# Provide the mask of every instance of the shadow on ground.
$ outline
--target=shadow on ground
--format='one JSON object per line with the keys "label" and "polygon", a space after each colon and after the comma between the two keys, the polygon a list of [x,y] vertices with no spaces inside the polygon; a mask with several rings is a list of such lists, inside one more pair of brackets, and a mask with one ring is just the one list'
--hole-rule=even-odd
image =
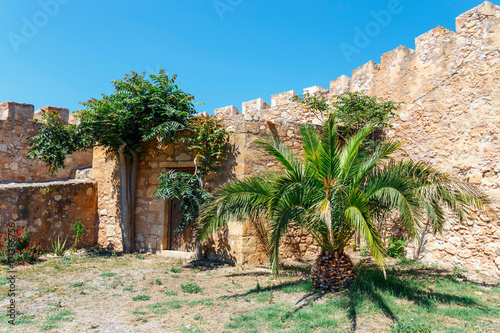
{"label": "shadow on ground", "polygon": [[[485,312],[489,310],[474,297],[462,296],[457,293],[447,292],[443,289],[433,290],[438,283],[445,283],[450,289],[460,289],[467,282],[459,273],[433,268],[412,267],[412,265],[405,265],[387,269],[385,278],[382,270],[372,263],[362,262],[357,265],[358,277],[356,283],[346,290],[336,293],[327,293],[314,290],[308,278],[291,281],[287,281],[264,287],[260,287],[249,290],[248,292],[224,297],[230,299],[237,299],[268,292],[305,293],[295,304],[295,308],[285,315],[284,319],[292,318],[294,314],[308,307],[314,302],[322,299],[327,295],[336,295],[347,304],[347,316],[351,323],[351,328],[354,332],[358,327],[358,311],[364,302],[368,301],[372,303],[389,319],[396,325],[400,320],[398,313],[402,314],[401,309],[397,309],[395,303],[387,301],[390,296],[413,303],[417,306],[432,310],[441,304],[458,306],[472,309],[472,307]],[[300,272],[307,276],[311,268],[303,267],[290,267],[283,270]]]}

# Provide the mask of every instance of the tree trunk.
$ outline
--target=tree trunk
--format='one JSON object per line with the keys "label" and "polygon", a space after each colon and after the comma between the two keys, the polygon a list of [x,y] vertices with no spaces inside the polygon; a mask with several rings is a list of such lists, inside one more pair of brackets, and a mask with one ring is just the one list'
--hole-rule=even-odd
{"label": "tree trunk", "polygon": [[121,218],[120,225],[122,232],[122,237],[123,253],[133,253],[135,246],[135,225],[134,221],[135,209],[135,193],[137,169],[137,154],[132,152],[132,160],[126,156],[125,157],[124,151],[126,144],[124,142],[118,151],[120,176],[120,202]]}
{"label": "tree trunk", "polygon": [[322,252],[316,260],[311,270],[311,278],[313,286],[318,289],[327,290],[339,291],[346,288],[356,281],[356,271],[349,257],[341,249],[330,254]]}
{"label": "tree trunk", "polygon": [[[201,260],[204,258],[203,247],[202,241],[198,241],[197,244],[196,250],[196,254],[197,260]],[[205,183],[203,178],[202,175],[198,175],[198,176],[200,187],[203,191],[205,188]],[[195,175],[197,172],[197,167],[195,170]],[[196,163],[196,158],[195,160],[195,165]]]}

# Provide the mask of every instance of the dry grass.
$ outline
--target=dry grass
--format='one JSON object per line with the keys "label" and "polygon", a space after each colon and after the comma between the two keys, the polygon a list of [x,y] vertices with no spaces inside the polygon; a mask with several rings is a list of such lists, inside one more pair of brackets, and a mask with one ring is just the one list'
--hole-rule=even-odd
{"label": "dry grass", "polygon": [[[410,265],[398,265],[388,271],[388,279],[384,280],[380,271],[370,265],[358,265],[359,281],[350,289],[341,293],[323,294],[314,292],[308,279],[308,267],[302,265],[285,268],[279,279],[273,278],[266,266],[231,266],[217,263],[197,265],[156,256],[143,257],[134,255],[116,256],[103,252],[93,256],[71,256],[45,259],[35,265],[17,267],[17,326],[8,325],[6,315],[1,314],[0,329],[9,332],[273,332],[348,332],[354,330],[362,332],[387,332],[419,325],[430,326],[433,331],[452,332],[500,332],[500,288],[482,286],[457,280],[456,274]],[[4,309],[9,300],[5,281],[0,279],[0,303]]]}

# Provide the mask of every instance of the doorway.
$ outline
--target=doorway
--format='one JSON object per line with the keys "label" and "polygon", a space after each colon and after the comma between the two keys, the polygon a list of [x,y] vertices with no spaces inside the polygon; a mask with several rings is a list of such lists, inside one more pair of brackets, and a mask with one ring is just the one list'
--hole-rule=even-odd
{"label": "doorway", "polygon": [[[163,245],[163,250],[182,251],[187,252],[194,251],[196,247],[194,236],[193,228],[189,227],[177,232],[176,229],[179,225],[181,221],[181,210],[180,205],[181,201],[178,199],[165,200],[165,213]],[[191,174],[194,174],[195,170],[194,168],[176,168],[175,171],[183,172]]]}

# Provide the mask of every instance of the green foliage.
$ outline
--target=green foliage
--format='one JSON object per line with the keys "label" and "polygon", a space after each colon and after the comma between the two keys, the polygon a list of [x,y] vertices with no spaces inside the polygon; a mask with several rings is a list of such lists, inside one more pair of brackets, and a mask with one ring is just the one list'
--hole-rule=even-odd
{"label": "green foliage", "polygon": [[73,246],[75,250],[76,249],[78,244],[86,230],[84,225],[80,222],[82,221],[76,221],[73,225],[73,230],[75,233],[74,238],[74,242]]}
{"label": "green foliage", "polygon": [[104,278],[112,277],[117,275],[117,273],[113,272],[106,272],[99,275],[102,277],[106,277]]}
{"label": "green foliage", "polygon": [[152,194],[162,199],[173,199],[175,198],[181,200],[180,202],[181,220],[175,231],[178,231],[182,230],[193,223],[199,217],[199,210],[201,206],[210,196],[208,192],[200,187],[199,179],[195,176],[184,172],[177,172],[173,170],[169,170],[166,174],[160,174],[160,183]]}
{"label": "green foliage", "polygon": [[361,246],[360,247],[360,255],[364,257],[366,257],[370,255],[370,251],[368,246],[367,245],[363,245]]}
{"label": "green foliage", "polygon": [[16,229],[9,228],[4,232],[0,232],[0,263],[5,264],[12,262],[36,262],[42,251],[41,246],[36,242],[30,241],[30,234],[28,229],[24,227]]}
{"label": "green foliage", "polygon": [[197,166],[195,175],[171,170],[164,174],[160,174],[159,179],[161,180],[153,195],[163,199],[173,199],[175,198],[180,200],[181,220],[175,231],[180,231],[191,225],[198,218],[201,205],[211,196],[203,187],[204,177],[211,172],[218,171],[221,164],[230,146],[228,139],[230,133],[225,128],[221,120],[214,117],[191,117],[189,125],[189,134],[182,138],[182,140],[189,143],[188,149],[193,150],[196,155],[195,161]]}
{"label": "green foliage", "polygon": [[307,230],[325,252],[343,251],[356,231],[361,236],[375,259],[383,267],[385,262],[386,252],[377,226],[385,221],[387,214],[394,210],[398,211],[401,225],[411,238],[419,233],[421,225],[430,218],[436,231],[440,230],[444,221],[443,207],[448,208],[462,218],[472,208],[482,208],[487,199],[483,192],[472,185],[457,181],[423,163],[409,161],[393,162],[391,156],[401,148],[401,143],[392,141],[369,143],[365,139],[372,131],[375,125],[365,126],[342,143],[338,140],[334,116],[330,116],[319,133],[312,125],[306,124],[299,127],[303,152],[303,160],[277,139],[260,140],[255,143],[281,164],[283,170],[278,172],[272,171],[264,172],[228,183],[219,188],[202,208],[201,225],[197,232],[199,239],[204,239],[231,220],[236,219],[243,221],[250,217],[270,221],[269,241],[270,259],[274,272],[277,273],[280,242],[290,224],[298,225]]}
{"label": "green foliage", "polygon": [[187,282],[189,283],[181,284],[181,288],[184,293],[199,293],[203,291],[203,288],[198,286],[196,283],[192,282]]}
{"label": "green foliage", "polygon": [[151,297],[147,295],[138,295],[132,298],[134,299],[132,300],[137,301],[145,301],[150,300]]}
{"label": "green foliage", "polygon": [[46,163],[51,173],[64,167],[64,157],[78,151],[97,146],[102,147],[111,153],[117,153],[120,147],[125,146],[125,154],[129,156],[133,153],[141,153],[141,143],[156,138],[165,143],[174,141],[180,130],[186,129],[188,125],[188,117],[195,113],[193,97],[180,90],[176,82],[176,74],[170,77],[161,69],[158,75],[151,74],[148,78],[133,71],[122,79],[112,81],[115,90],[109,95],[103,94],[101,99],[91,99],[83,104],[86,109],[76,112],[76,116],[81,120],[79,125],[63,125],[56,112],[45,112],[44,117],[44,124],[40,129],[39,134],[30,138],[31,150],[28,154],[28,158],[39,158]]}
{"label": "green foliage", "polygon": [[405,238],[401,238],[389,237],[388,240],[389,243],[387,249],[387,253],[390,257],[397,258],[401,258],[405,256]]}
{"label": "green foliage", "polygon": [[347,92],[337,96],[337,98],[333,105],[333,112],[337,122],[347,127],[352,131],[357,131],[366,126],[370,125],[381,128],[389,127],[389,121],[395,116],[394,112],[400,108],[401,103],[398,103],[390,101],[385,101],[377,97],[367,96],[364,92]]}
{"label": "green foliage", "polygon": [[141,260],[145,260],[145,259],[144,255],[139,252],[135,252],[134,255],[137,259]]}
{"label": "green foliage", "polygon": [[[52,174],[59,169],[66,167],[64,163],[66,156],[78,151],[83,151],[86,147],[82,144],[79,129],[74,125],[65,125],[62,123],[58,113],[54,111],[45,111],[42,113],[43,121],[37,121],[43,124],[39,130],[39,134],[28,138],[31,149],[27,156],[28,159],[32,159],[37,158],[43,161],[48,167],[49,174]],[[52,189],[46,188],[44,193],[49,193]]]}
{"label": "green foliage", "polygon": [[173,273],[180,273],[182,272],[182,268],[178,267],[173,267],[169,270]]}
{"label": "green foliage", "polygon": [[165,294],[165,296],[177,296],[178,294],[178,292],[176,291],[167,291],[163,294]]}
{"label": "green foliage", "polygon": [[327,98],[317,95],[304,95],[304,97],[294,96],[292,100],[304,106],[310,111],[315,113],[320,120],[325,116],[333,115],[337,123],[344,128],[340,131],[344,135],[351,135],[365,126],[371,125],[377,128],[383,128],[390,127],[389,122],[395,115],[394,112],[400,108],[401,103],[386,101],[376,97],[368,96],[362,91],[358,92],[347,92],[337,96],[331,107]]}
{"label": "green foliage", "polygon": [[52,243],[52,251],[55,255],[60,256],[64,255],[67,239],[65,238],[63,242],[60,236],[58,236]]}
{"label": "green foliage", "polygon": [[202,177],[205,176],[211,172],[218,171],[227,151],[230,147],[229,140],[229,133],[223,124],[223,120],[211,116],[201,117],[191,117],[189,125],[189,135],[182,138],[182,140],[189,143],[188,149],[193,150],[196,155],[196,162],[198,166],[197,171]]}

